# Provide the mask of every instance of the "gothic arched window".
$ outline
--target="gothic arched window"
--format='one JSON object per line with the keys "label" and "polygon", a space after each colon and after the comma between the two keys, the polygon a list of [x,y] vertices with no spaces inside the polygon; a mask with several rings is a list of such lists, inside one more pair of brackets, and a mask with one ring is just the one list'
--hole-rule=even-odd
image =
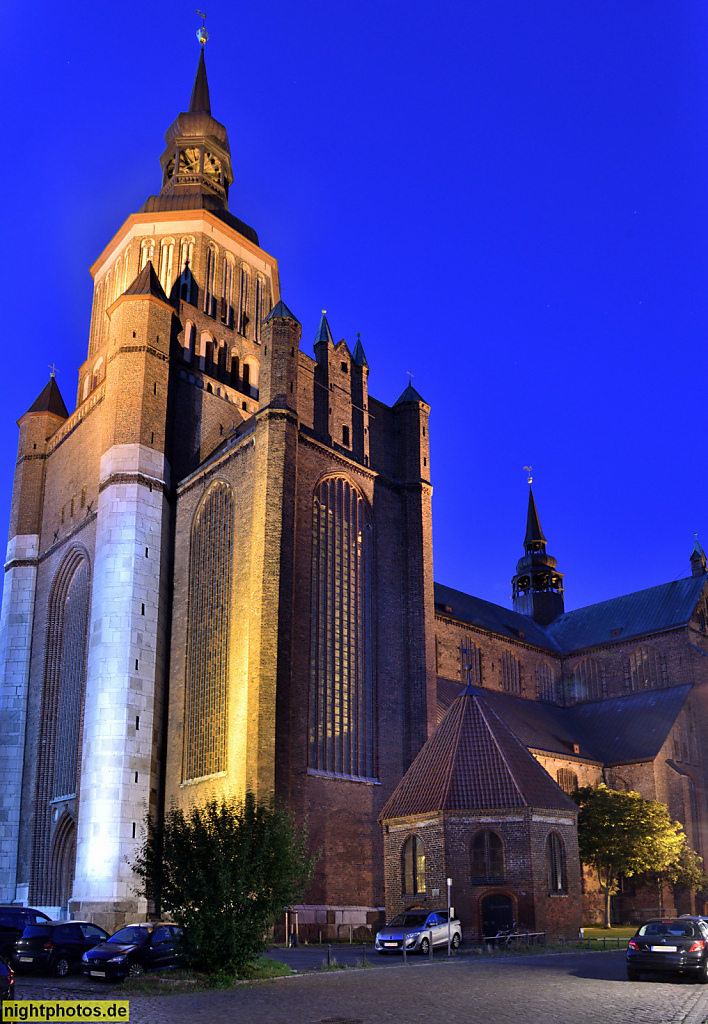
{"label": "gothic arched window", "polygon": [[233,327],[233,297],[234,275],[234,264],[232,259],[225,257],[223,264],[222,292],[221,309],[221,319],[224,324],[229,327]]}
{"label": "gothic arched window", "polygon": [[233,349],[231,354],[230,377],[230,386],[234,388],[239,388],[239,354]]}
{"label": "gothic arched window", "polygon": [[44,678],[41,708],[41,720],[30,890],[33,900],[43,905],[59,905],[53,882],[50,846],[52,801],[60,799],[74,799],[78,791],[81,737],[85,688],[90,586],[89,562],[81,550],[73,549],[68,553],[58,571],[49,601]]}
{"label": "gothic arched window", "polygon": [[153,238],[148,238],[141,241],[140,254],[140,272],[144,269],[148,261],[152,261],[154,257],[155,242]]}
{"label": "gothic arched window", "polygon": [[549,662],[545,660],[536,665],[537,694],[539,700],[555,702],[557,697],[556,672]]}
{"label": "gothic arched window", "polygon": [[597,660],[588,657],[583,659],[575,665],[573,670],[572,689],[570,696],[570,702],[600,699],[603,695],[603,678],[601,666]]}
{"label": "gothic arched window", "polygon": [[402,860],[403,890],[405,895],[412,895],[426,892],[426,885],[425,872],[426,868],[425,859],[425,849],[423,841],[416,835],[411,835],[405,841],[402,853]]}
{"label": "gothic arched window", "polygon": [[546,859],[548,888],[549,894],[564,893],[567,889],[565,854],[562,840],[557,832],[551,832],[548,836],[546,843]]}
{"label": "gothic arched window", "polygon": [[204,299],[204,310],[207,315],[214,317],[216,304],[214,292],[217,252],[210,246],[208,245],[206,255],[205,290]]}
{"label": "gothic arched window", "polygon": [[183,778],[187,780],[208,776],[227,770],[227,733],[230,587],[234,507],[231,487],[223,481],[216,481],[210,488],[197,509],[191,533],[188,636],[185,700],[185,736]]}
{"label": "gothic arched window", "polygon": [[311,619],[309,769],[346,776],[375,778],[375,693],[373,649],[372,576],[372,530],[366,502],[353,485],[343,478],[328,478],[318,486],[314,496],[311,583]]}
{"label": "gothic arched window", "polygon": [[644,644],[631,653],[629,661],[630,689],[634,691],[660,686],[664,683],[663,668],[663,660],[658,650]]}
{"label": "gothic arched window", "polygon": [[564,792],[570,795],[578,788],[578,779],[577,774],[570,769],[564,768],[557,769],[557,784]]}
{"label": "gothic arched window", "polygon": [[481,660],[481,650],[471,637],[464,637],[460,645],[460,666],[461,682],[464,684],[470,683],[474,685],[482,685]]}
{"label": "gothic arched window", "polygon": [[247,268],[242,265],[240,269],[239,280],[239,313],[238,330],[242,335],[246,335],[249,319],[247,314],[249,286],[249,276]]}
{"label": "gothic arched window", "polygon": [[173,238],[166,238],[161,241],[160,248],[160,258],[159,277],[162,288],[166,295],[169,296],[172,285],[173,277],[173,268],[174,250],[175,244]]}
{"label": "gothic arched window", "polygon": [[498,834],[490,830],[484,830],[476,835],[472,843],[471,854],[472,883],[476,885],[485,884],[502,884],[504,875],[503,843]]}
{"label": "gothic arched window", "polygon": [[519,694],[521,690],[520,665],[519,659],[508,649],[503,651],[501,659],[501,666],[502,686],[507,692]]}
{"label": "gothic arched window", "polygon": [[255,309],[254,332],[254,339],[260,342],[261,330],[261,324],[263,317],[263,306],[264,284],[262,277],[257,274],[255,282]]}

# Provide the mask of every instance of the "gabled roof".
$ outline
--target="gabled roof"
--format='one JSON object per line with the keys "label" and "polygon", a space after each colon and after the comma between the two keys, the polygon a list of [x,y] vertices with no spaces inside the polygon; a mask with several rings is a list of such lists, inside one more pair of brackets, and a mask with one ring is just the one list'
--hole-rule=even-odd
{"label": "gabled roof", "polygon": [[705,574],[675,581],[564,613],[546,627],[546,631],[564,653],[608,642],[612,639],[612,632],[619,629],[618,639],[669,629],[687,624],[691,618],[706,581]]}
{"label": "gabled roof", "polygon": [[166,303],[170,303],[157,276],[153,267],[152,261],[148,260],[145,266],[129,287],[124,291],[123,295],[130,296],[142,296],[151,295],[161,300]]}
{"label": "gabled roof", "polygon": [[453,702],[437,729],[423,747],[382,811],[379,820],[405,817],[448,810],[489,810],[528,807],[573,811],[578,809],[489,705],[483,696],[470,686]]}
{"label": "gabled roof", "polygon": [[425,401],[413,387],[410,382],[402,394],[399,397],[394,404],[394,406],[408,402],[422,402],[426,405]]}
{"label": "gabled roof", "polygon": [[54,376],[52,375],[42,391],[26,413],[48,412],[62,418],[68,418],[68,413],[66,407],[59,390]]}
{"label": "gabled roof", "polygon": [[[658,755],[690,693],[691,684],[644,691],[621,697],[593,701],[564,708],[495,691],[474,687],[475,692],[480,694],[526,748],[564,756],[573,756],[573,744],[578,744],[580,750],[575,756],[599,762],[606,766],[653,760]],[[449,696],[449,684],[438,690],[439,700],[444,703]]]}
{"label": "gabled roof", "polygon": [[291,319],[297,323],[299,322],[292,312],[289,309],[281,299],[276,304],[265,319],[264,323],[275,318]]}
{"label": "gabled roof", "polygon": [[445,615],[442,609],[446,607],[452,608],[451,615],[479,628],[517,639],[522,639],[529,643],[546,649],[557,654],[561,652],[554,639],[540,626],[529,617],[504,607],[463,593],[437,583],[434,583],[434,599],[437,611]]}

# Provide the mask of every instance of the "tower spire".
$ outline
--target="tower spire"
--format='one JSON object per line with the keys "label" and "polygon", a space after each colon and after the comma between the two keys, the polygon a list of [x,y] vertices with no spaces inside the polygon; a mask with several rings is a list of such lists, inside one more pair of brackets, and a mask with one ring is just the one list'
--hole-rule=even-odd
{"label": "tower spire", "polygon": [[514,610],[530,617],[540,625],[546,626],[564,612],[564,599],[563,574],[556,571],[557,560],[546,553],[547,542],[542,530],[530,480],[526,530],[524,541],[525,555],[517,562],[516,573],[512,579]]}
{"label": "tower spire", "polygon": [[537,509],[531,485],[529,487],[529,500],[528,504],[526,533],[524,541],[524,547],[527,555],[533,552],[538,552],[545,553],[546,545],[546,540],[541,527]]}
{"label": "tower spire", "polygon": [[698,540],[697,532],[694,535],[695,538],[693,548],[690,556],[690,560],[693,576],[700,576],[706,574],[708,567],[706,556],[704,551]]}
{"label": "tower spire", "polygon": [[204,44],[202,44],[200,51],[200,55],[190,100],[188,111],[190,113],[202,112],[211,115],[210,99],[204,54]]}

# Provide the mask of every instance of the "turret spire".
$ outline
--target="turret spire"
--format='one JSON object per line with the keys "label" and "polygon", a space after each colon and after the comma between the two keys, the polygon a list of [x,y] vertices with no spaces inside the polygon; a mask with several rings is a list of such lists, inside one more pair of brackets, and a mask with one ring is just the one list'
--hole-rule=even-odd
{"label": "turret spire", "polygon": [[538,551],[545,552],[546,544],[547,543],[541,527],[533,493],[531,486],[529,488],[529,497],[527,517],[527,525],[524,543],[525,550],[527,554]]}
{"label": "turret spire", "polygon": [[708,565],[705,553],[700,544],[696,532],[693,548],[690,556],[690,560],[693,576],[700,576],[705,574],[708,570]]}
{"label": "turret spire", "polygon": [[208,83],[205,64],[204,51],[204,47],[202,44],[197,71],[195,77],[188,110],[189,113],[203,112],[211,115],[210,99]]}
{"label": "turret spire", "polygon": [[540,625],[546,626],[564,612],[564,601],[563,574],[556,572],[557,560],[546,553],[547,542],[542,530],[533,492],[529,485],[529,495],[526,531],[524,542],[525,555],[518,562],[515,575],[512,580],[514,610],[530,617]]}

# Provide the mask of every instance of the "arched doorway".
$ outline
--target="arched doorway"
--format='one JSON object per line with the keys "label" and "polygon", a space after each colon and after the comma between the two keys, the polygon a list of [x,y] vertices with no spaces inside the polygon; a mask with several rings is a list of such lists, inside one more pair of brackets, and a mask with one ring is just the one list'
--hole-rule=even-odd
{"label": "arched doorway", "polygon": [[513,907],[511,898],[502,894],[492,894],[482,899],[482,928],[484,936],[492,936],[497,934],[500,930],[511,929],[513,924]]}
{"label": "arched doorway", "polygon": [[76,832],[74,819],[65,811],[57,825],[50,854],[50,877],[49,896],[54,906],[67,907],[72,894],[75,869],[76,849]]}

